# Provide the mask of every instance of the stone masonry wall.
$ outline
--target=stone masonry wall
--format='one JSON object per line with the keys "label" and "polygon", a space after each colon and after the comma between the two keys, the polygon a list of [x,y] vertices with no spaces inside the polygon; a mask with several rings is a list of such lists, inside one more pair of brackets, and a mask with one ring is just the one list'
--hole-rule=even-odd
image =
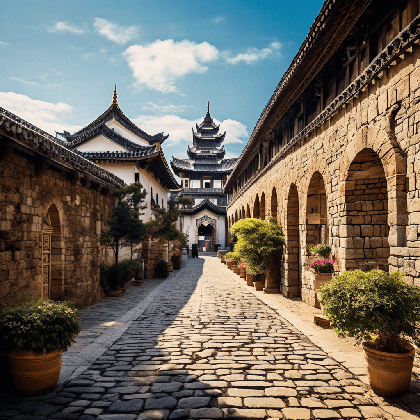
{"label": "stone masonry wall", "polygon": [[[251,185],[234,196],[228,208],[228,218],[230,222],[248,206],[252,215],[255,204],[265,194],[266,206],[265,219],[269,217],[273,207],[269,205],[274,187],[277,195],[277,217],[285,232],[286,244],[284,256],[284,277],[282,281],[282,292],[287,296],[299,296],[302,283],[301,278],[304,268],[307,232],[307,194],[313,174],[320,175],[325,185],[327,209],[328,242],[333,246],[333,257],[337,258],[340,272],[350,268],[381,268],[406,272],[405,281],[420,285],[420,64],[420,51],[417,47],[396,59],[366,87],[349,100],[338,112],[294,146],[286,155],[262,172],[261,176]],[[299,268],[294,266],[297,258]]]}
{"label": "stone masonry wall", "polygon": [[51,232],[51,272],[52,276],[50,298],[72,300],[80,307],[100,300],[99,265],[104,253],[98,241],[98,235],[103,228],[114,204],[114,198],[109,194],[104,194],[99,186],[91,187],[89,179],[51,168],[46,159],[41,166],[30,157],[8,146],[3,152],[0,162],[0,306],[5,305],[14,292],[34,291],[40,297],[42,292],[41,266],[46,260],[42,262],[43,252],[43,232]]}

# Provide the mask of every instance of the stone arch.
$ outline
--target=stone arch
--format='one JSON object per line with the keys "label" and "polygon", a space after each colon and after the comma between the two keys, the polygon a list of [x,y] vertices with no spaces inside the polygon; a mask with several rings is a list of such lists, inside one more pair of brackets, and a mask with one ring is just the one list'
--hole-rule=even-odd
{"label": "stone arch", "polygon": [[387,185],[388,216],[387,220],[389,228],[388,243],[390,247],[403,247],[407,245],[406,227],[408,223],[407,198],[407,162],[404,153],[397,147],[393,145],[387,133],[378,127],[374,126],[366,126],[359,130],[353,137],[346,149],[340,161],[340,183],[339,190],[341,203],[345,206],[346,198],[346,192],[349,170],[354,160],[359,153],[365,149],[370,149],[376,153],[382,165]]}
{"label": "stone arch", "polygon": [[263,220],[265,220],[265,216],[266,212],[265,208],[266,206],[266,201],[265,194],[263,191],[261,195],[260,206],[260,211],[259,218]]}
{"label": "stone arch", "polygon": [[328,231],[327,208],[327,198],[324,180],[320,172],[316,171],[312,176],[307,190],[306,207],[306,245],[321,243],[328,243]]}
{"label": "stone arch", "polygon": [[273,187],[271,197],[271,216],[276,218],[277,219],[278,208],[277,193],[276,187]]}
{"label": "stone arch", "polygon": [[254,201],[253,212],[253,218],[259,218],[260,216],[260,203],[258,193]]}
{"label": "stone arch", "polygon": [[246,209],[246,218],[250,218],[251,216],[250,208],[249,204],[247,204]]}
{"label": "stone arch", "polygon": [[299,225],[299,199],[298,190],[295,184],[292,184],[289,189],[287,204],[286,225],[287,227],[286,232],[285,275],[284,284],[282,284],[282,291],[285,296],[290,297],[295,297],[300,296],[301,292],[300,259],[300,248]]}
{"label": "stone arch", "polygon": [[367,271],[373,268],[378,268],[388,271],[389,267],[388,262],[390,251],[388,240],[389,233],[388,220],[388,187],[384,168],[378,154],[370,148],[365,148],[355,156],[347,171],[347,178],[345,182],[345,204],[344,208],[345,218],[345,224],[341,226],[341,236],[345,236],[345,258],[344,265],[345,269],[360,269]]}
{"label": "stone arch", "polygon": [[62,237],[62,224],[60,220],[60,215],[57,207],[53,202],[48,208],[46,215],[48,225],[52,228],[51,239],[50,264],[51,278],[49,294],[50,299],[57,300],[63,298],[64,292],[64,269],[63,265],[64,259],[64,247]]}

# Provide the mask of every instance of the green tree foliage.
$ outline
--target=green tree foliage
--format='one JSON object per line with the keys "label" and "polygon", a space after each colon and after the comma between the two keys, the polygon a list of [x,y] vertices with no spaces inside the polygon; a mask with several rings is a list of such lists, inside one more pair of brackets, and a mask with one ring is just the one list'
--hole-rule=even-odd
{"label": "green tree foliage", "polygon": [[182,244],[186,244],[187,240],[184,234],[175,227],[175,224],[181,214],[181,209],[189,207],[191,204],[191,199],[184,196],[179,196],[168,201],[168,210],[161,208],[157,208],[153,209],[154,220],[147,223],[147,230],[149,234],[156,238],[159,237],[166,239],[168,242],[172,240],[179,240]]}
{"label": "green tree foliage", "polygon": [[281,226],[277,224],[276,218],[272,217],[268,222],[260,219],[252,218],[243,219],[234,224],[231,229],[231,238],[235,252],[239,254],[248,264],[247,272],[254,274],[259,274],[264,273],[268,266],[270,255],[275,251],[279,250],[284,244],[284,239]]}
{"label": "green tree foliage", "polygon": [[368,341],[373,340],[372,346],[378,350],[395,353],[404,352],[403,337],[410,337],[418,340],[420,321],[420,288],[406,283],[402,279],[402,273],[398,272],[389,273],[379,270],[372,270],[366,273],[359,270],[345,272],[336,276],[319,290],[322,296],[321,302],[324,306],[325,312],[338,335],[354,337],[359,341],[364,340]]}
{"label": "green tree foliage", "polygon": [[133,245],[139,243],[144,237],[146,233],[146,229],[145,225],[139,218],[141,211],[146,207],[144,204],[146,193],[140,183],[135,183],[118,190],[113,194],[118,200],[117,206],[113,208],[111,217],[107,220],[108,229],[101,232],[100,239],[100,243],[111,247],[114,252],[116,264],[118,264],[119,252],[120,247],[130,246],[132,252]]}

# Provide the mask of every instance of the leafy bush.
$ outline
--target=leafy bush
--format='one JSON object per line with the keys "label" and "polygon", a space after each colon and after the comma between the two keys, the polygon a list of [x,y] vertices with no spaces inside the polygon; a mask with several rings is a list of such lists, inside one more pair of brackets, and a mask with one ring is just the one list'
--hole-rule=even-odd
{"label": "leafy bush", "polygon": [[308,250],[311,255],[318,255],[324,257],[324,258],[331,254],[331,246],[327,244],[318,244],[316,245],[309,245],[307,248]]}
{"label": "leafy bush", "polygon": [[326,260],[317,260],[310,265],[310,267],[314,269],[315,272],[322,273],[333,273],[334,271],[334,267],[335,259],[334,261]]}
{"label": "leafy bush", "polygon": [[241,258],[239,254],[240,253],[234,252],[227,252],[225,255],[226,260],[233,260],[237,262],[238,262],[242,259]]}
{"label": "leafy bush", "polygon": [[135,259],[133,260],[129,260],[124,263],[127,263],[131,270],[137,271],[138,270],[142,270],[143,268],[143,263],[141,259]]}
{"label": "leafy bush", "polygon": [[0,311],[0,354],[6,354],[15,351],[31,351],[38,354],[42,353],[44,349],[49,353],[59,349],[64,351],[68,349],[80,331],[80,327],[78,319],[78,311],[73,302],[56,302],[49,300],[43,300],[32,297],[32,298],[20,303],[9,306]]}
{"label": "leafy bush", "polygon": [[120,290],[133,276],[133,270],[137,270],[136,266],[141,266],[136,261],[142,262],[139,260],[129,260],[108,267],[101,263],[101,275],[100,273],[101,285],[104,290],[108,290],[113,291]]}
{"label": "leafy bush", "polygon": [[247,271],[251,274],[263,274],[268,267],[270,256],[273,252],[279,250],[284,244],[284,239],[281,226],[277,225],[277,219],[272,216],[268,222],[260,219],[252,218],[243,219],[234,224],[231,229],[232,238],[235,245],[235,251],[248,263]]}
{"label": "leafy bush", "polygon": [[160,260],[157,265],[155,271],[155,277],[160,278],[164,278],[168,277],[169,273],[168,267],[166,262],[162,260]]}
{"label": "leafy bush", "polygon": [[372,270],[366,273],[356,269],[355,271],[348,271],[336,276],[319,290],[322,296],[321,302],[324,306],[325,312],[330,319],[335,330],[339,335],[354,337],[359,341],[366,340],[370,346],[380,351],[395,353],[402,353],[406,352],[403,339],[409,337],[414,338],[418,337],[420,322],[420,287],[407,284],[402,280],[402,272],[389,273],[379,270]]}

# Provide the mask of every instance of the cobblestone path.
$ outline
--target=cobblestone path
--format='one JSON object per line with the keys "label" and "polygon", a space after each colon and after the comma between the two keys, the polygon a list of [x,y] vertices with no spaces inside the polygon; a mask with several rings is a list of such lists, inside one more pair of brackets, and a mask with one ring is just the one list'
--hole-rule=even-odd
{"label": "cobblestone path", "polygon": [[[367,386],[311,342],[301,333],[247,290],[247,286],[215,258],[207,257],[186,261],[181,271],[174,274],[155,288],[155,295],[145,307],[126,324],[119,337],[102,350],[93,362],[71,376],[58,391],[40,397],[24,398],[7,395],[0,398],[0,419],[26,420],[58,418],[89,420],[196,419],[230,418],[251,419],[325,419],[335,418],[358,419],[410,419],[415,417],[407,412],[401,417],[401,410],[393,411],[393,406],[379,407],[370,396]],[[112,312],[113,301],[106,300],[108,309]],[[90,328],[97,328],[92,314]],[[137,306],[132,304],[131,311]]]}

